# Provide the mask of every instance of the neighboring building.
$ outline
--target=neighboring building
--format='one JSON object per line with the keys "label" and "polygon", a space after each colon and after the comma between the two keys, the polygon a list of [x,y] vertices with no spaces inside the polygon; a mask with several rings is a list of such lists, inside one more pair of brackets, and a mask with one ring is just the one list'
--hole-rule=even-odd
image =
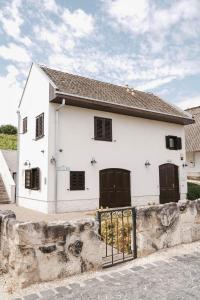
{"label": "neighboring building", "polygon": [[15,150],[1,150],[0,148],[0,204],[4,203],[15,202],[15,192],[16,184],[17,164],[17,151]]}
{"label": "neighboring building", "polygon": [[195,123],[185,126],[186,144],[186,156],[188,167],[188,179],[199,179],[200,181],[200,106],[196,107],[194,107],[186,110],[186,112],[191,114],[193,117],[195,121]]}
{"label": "neighboring building", "polygon": [[17,201],[19,205],[38,210],[47,213],[87,210],[94,210],[100,207],[113,207],[175,201],[186,197],[187,189],[187,179],[184,165],[185,159],[185,148],[184,125],[190,124],[194,122],[189,114],[165,102],[155,95],[134,90],[124,87],[98,81],[54,70],[33,64],[30,71],[19,107],[20,112],[19,145],[19,181]]}

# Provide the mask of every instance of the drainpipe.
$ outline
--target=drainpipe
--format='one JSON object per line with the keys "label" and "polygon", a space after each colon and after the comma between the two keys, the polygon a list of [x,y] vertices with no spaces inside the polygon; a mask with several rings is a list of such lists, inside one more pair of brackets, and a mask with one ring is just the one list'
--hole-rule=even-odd
{"label": "drainpipe", "polygon": [[15,203],[18,204],[19,190],[19,163],[20,147],[20,129],[21,117],[20,112],[21,111],[17,110],[18,122],[17,139],[17,175],[16,184],[16,188]]}
{"label": "drainpipe", "polygon": [[58,180],[57,171],[58,163],[57,165],[58,157],[58,148],[57,150],[58,143],[59,139],[58,141],[59,119],[59,112],[61,108],[65,106],[66,102],[66,100],[64,99],[62,99],[62,104],[60,105],[56,108],[55,123],[55,213],[57,213],[57,208],[58,192]]}

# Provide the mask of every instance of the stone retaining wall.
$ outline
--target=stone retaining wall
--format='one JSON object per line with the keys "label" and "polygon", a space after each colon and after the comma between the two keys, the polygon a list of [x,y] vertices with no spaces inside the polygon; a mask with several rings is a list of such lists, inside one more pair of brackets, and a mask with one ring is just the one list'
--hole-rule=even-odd
{"label": "stone retaining wall", "polygon": [[187,200],[182,200],[177,203],[170,203],[163,205],[156,205],[138,208],[137,211],[137,242],[138,256],[144,256],[154,252],[161,249],[172,247],[179,244],[188,243],[200,240],[200,200],[191,201]]}
{"label": "stone retaining wall", "polygon": [[[101,268],[102,264],[103,244],[99,239],[97,232],[97,223],[91,219],[86,219],[82,221],[72,222],[56,222],[52,223],[38,222],[20,222],[16,221],[15,214],[11,211],[0,211],[0,268],[10,273],[14,279],[18,282],[21,287],[25,287],[35,282],[47,281],[65,277],[86,271]],[[138,257],[145,256],[159,250],[181,244],[200,240],[200,200],[190,201],[187,200],[176,203],[170,203],[163,205],[155,205],[137,208],[137,243]]]}
{"label": "stone retaining wall", "polygon": [[11,211],[0,211],[0,261],[1,269],[11,274],[12,278],[15,278],[21,287],[25,287],[35,282],[47,281],[72,275],[81,273],[85,271],[92,270],[100,268],[102,264],[101,245],[97,232],[97,227],[95,221],[91,219],[87,219],[83,221],[71,222],[60,222],[50,223],[40,222],[36,223],[32,222],[28,222],[24,223],[16,221],[15,214]]}

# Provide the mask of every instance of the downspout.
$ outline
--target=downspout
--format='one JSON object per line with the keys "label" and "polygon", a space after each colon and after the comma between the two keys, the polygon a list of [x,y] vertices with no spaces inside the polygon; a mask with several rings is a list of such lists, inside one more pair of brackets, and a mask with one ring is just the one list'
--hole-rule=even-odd
{"label": "downspout", "polygon": [[58,148],[57,150],[58,142],[58,138],[59,122],[59,112],[61,108],[65,106],[66,102],[66,100],[64,99],[62,99],[62,104],[60,105],[56,108],[55,123],[55,213],[57,213],[57,209],[58,191],[58,180],[57,171],[58,163],[57,165],[58,155]]}
{"label": "downspout", "polygon": [[19,163],[20,147],[20,129],[21,117],[20,112],[21,111],[17,110],[18,122],[17,139],[17,173],[16,186],[16,190],[15,203],[18,204],[19,190]]}

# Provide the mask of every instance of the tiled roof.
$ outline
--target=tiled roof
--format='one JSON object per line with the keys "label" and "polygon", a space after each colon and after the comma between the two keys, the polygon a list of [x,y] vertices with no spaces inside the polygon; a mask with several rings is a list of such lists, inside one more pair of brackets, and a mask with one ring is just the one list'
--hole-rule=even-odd
{"label": "tiled roof", "polygon": [[167,114],[183,118],[190,118],[187,113],[176,107],[166,102],[157,96],[151,93],[146,93],[138,90],[134,90],[133,94],[127,91],[127,87],[112,84],[103,82],[97,80],[91,79],[76,75],[74,75],[60,71],[55,70],[42,66],[39,67],[44,71],[57,87],[59,92],[65,93],[81,97],[119,105],[124,106],[135,109],[139,109],[147,111],[153,111],[157,113]]}
{"label": "tiled roof", "polygon": [[186,150],[187,152],[200,151],[200,106],[192,108],[186,110],[186,112],[190,113],[194,117],[195,121],[195,122],[196,123],[185,126],[186,145]]}

